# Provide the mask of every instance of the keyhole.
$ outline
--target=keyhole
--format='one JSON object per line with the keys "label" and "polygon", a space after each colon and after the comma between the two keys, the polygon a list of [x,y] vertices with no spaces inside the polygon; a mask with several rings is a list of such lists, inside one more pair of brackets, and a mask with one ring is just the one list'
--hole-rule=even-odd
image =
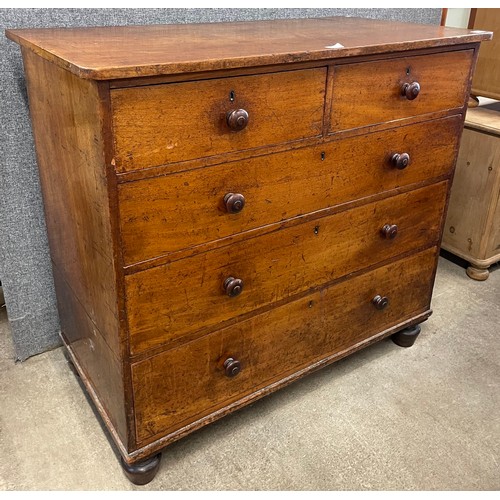
{"label": "keyhole", "polygon": [[234,90],[231,90],[229,94],[229,98],[231,102],[233,102],[235,98],[235,94]]}
{"label": "keyhole", "polygon": [[325,152],[321,152],[321,160],[324,161],[326,156]]}
{"label": "keyhole", "polygon": [[406,75],[410,75],[410,67],[407,67],[406,70]]}
{"label": "keyhole", "polygon": [[314,230],[314,234],[317,235],[318,235],[319,231],[319,226],[315,226]]}

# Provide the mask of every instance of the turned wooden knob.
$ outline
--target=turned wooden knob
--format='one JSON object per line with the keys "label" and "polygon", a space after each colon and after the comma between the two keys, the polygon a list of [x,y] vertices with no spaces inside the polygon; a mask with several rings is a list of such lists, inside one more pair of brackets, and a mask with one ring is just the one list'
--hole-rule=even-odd
{"label": "turned wooden knob", "polygon": [[230,377],[234,377],[240,373],[241,369],[241,362],[233,358],[229,358],[227,359],[226,359],[223,366],[225,371],[226,376]]}
{"label": "turned wooden knob", "polygon": [[238,109],[227,113],[226,119],[228,124],[229,128],[235,131],[239,131],[244,129],[248,125],[249,116],[247,111],[243,109]]}
{"label": "turned wooden knob", "polygon": [[241,293],[243,289],[243,281],[240,279],[232,277],[228,277],[224,282],[223,286],[226,293],[229,297],[235,297],[241,294]]}
{"label": "turned wooden knob", "polygon": [[409,165],[410,161],[410,157],[408,153],[394,153],[391,158],[391,162],[393,166],[399,169],[404,169]]}
{"label": "turned wooden knob", "polygon": [[393,239],[397,236],[398,230],[398,226],[395,224],[386,224],[382,227],[381,231],[383,236],[387,239]]}
{"label": "turned wooden knob", "polygon": [[384,296],[376,295],[372,300],[372,302],[377,310],[382,310],[386,308],[389,303],[389,299],[388,298]]}
{"label": "turned wooden knob", "polygon": [[410,83],[406,83],[402,86],[401,91],[402,95],[403,95],[409,100],[414,100],[419,94],[420,90],[420,86],[418,82],[414,82]]}
{"label": "turned wooden knob", "polygon": [[238,193],[227,193],[224,197],[224,202],[228,213],[233,213],[233,214],[241,212],[244,207],[245,203],[245,199],[243,195]]}

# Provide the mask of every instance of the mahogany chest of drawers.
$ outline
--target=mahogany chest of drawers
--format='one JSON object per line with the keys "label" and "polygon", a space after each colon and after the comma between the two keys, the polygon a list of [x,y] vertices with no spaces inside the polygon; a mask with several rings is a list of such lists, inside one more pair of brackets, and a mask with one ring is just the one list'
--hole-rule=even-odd
{"label": "mahogany chest of drawers", "polygon": [[22,46],[63,338],[69,355],[121,454],[125,473],[139,485],[151,480],[159,466],[160,451],[171,442],[339,358],[392,334],[399,345],[410,346],[419,332],[418,324],[428,317],[442,229],[473,68],[480,41],[491,38],[491,33],[345,18],[223,24],[66,29],[10,30],[6,35]]}

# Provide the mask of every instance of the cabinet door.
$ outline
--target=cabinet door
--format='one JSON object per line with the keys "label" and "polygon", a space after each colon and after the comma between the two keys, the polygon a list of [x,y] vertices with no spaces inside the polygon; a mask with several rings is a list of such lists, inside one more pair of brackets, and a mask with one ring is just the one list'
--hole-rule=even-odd
{"label": "cabinet door", "polygon": [[[494,36],[489,42],[481,45],[472,84],[472,94],[496,99],[500,99],[500,40],[498,36]],[[473,29],[492,31],[496,34],[500,32],[500,9],[495,8],[489,9],[473,9],[475,12],[475,17],[473,21]]]}

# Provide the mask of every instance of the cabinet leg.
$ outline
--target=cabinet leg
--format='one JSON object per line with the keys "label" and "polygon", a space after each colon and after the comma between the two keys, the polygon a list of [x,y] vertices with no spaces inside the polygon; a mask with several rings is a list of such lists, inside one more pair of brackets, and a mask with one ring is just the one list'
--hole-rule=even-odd
{"label": "cabinet leg", "polygon": [[468,103],[468,107],[470,108],[474,108],[478,106],[479,104],[479,100],[477,96],[471,94],[469,97]]}
{"label": "cabinet leg", "polygon": [[140,485],[144,485],[152,481],[158,472],[161,460],[162,454],[160,453],[155,456],[146,460],[131,464],[127,464],[121,457],[121,464],[125,475],[133,484]]}
{"label": "cabinet leg", "polygon": [[414,343],[421,331],[420,325],[417,325],[404,329],[390,336],[394,343],[402,347],[411,347]]}
{"label": "cabinet leg", "polygon": [[472,279],[479,281],[483,281],[487,280],[489,276],[489,272],[488,268],[481,268],[471,265],[466,269],[466,274]]}

